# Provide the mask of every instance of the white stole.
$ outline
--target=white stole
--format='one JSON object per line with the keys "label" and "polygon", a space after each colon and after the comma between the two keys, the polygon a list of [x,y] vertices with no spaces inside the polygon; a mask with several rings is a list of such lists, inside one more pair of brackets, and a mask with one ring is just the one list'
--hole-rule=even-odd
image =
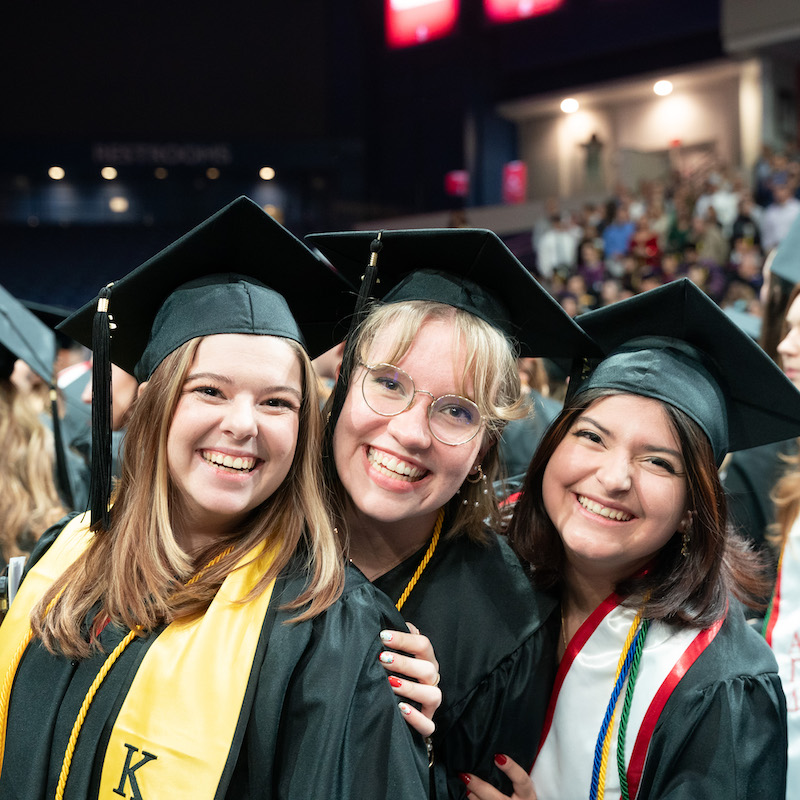
{"label": "white stole", "polygon": [[800,516],[795,520],[783,547],[766,638],[772,648],[779,667],[779,672],[787,702],[788,748],[787,798],[800,798]]}
{"label": "white stole", "polygon": [[[543,731],[542,743],[531,773],[538,800],[579,800],[590,796],[595,747],[617,675],[619,659],[637,610],[620,605],[623,599],[612,594],[587,619],[570,642],[559,667]],[[656,721],[672,691],[702,650],[713,638],[721,623],[706,631],[686,629],[651,621],[642,654],[628,719],[625,743],[625,762],[630,797],[634,798],[640,782],[648,747]],[[617,736],[624,695],[623,686],[614,718],[605,782],[605,798],[620,797],[621,790],[617,764]]]}

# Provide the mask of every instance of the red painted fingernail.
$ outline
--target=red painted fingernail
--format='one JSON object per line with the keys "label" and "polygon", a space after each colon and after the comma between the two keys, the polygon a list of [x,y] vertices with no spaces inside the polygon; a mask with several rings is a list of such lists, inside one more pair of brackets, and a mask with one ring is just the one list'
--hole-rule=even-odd
{"label": "red painted fingernail", "polygon": [[496,754],[494,757],[495,762],[500,766],[506,765],[508,759],[505,755],[501,754]]}
{"label": "red painted fingernail", "polygon": [[389,680],[390,685],[396,688],[398,688],[402,685],[402,681],[394,676],[389,676],[388,680]]}
{"label": "red painted fingernail", "polygon": [[465,785],[468,785],[471,779],[469,775],[465,773],[459,773],[459,776]]}

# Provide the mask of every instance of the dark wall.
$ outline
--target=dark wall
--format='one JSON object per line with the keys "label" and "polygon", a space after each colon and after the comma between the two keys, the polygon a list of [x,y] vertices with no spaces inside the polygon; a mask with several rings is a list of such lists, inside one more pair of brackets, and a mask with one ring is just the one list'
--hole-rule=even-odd
{"label": "dark wall", "polygon": [[[401,50],[388,50],[383,44],[382,3],[360,0],[362,13],[373,31],[369,47],[368,95],[376,100],[379,112],[368,119],[368,149],[373,179],[368,185],[374,209],[380,214],[398,208],[414,211],[441,209],[454,203],[444,195],[443,176],[448,169],[467,168],[473,173],[472,203],[491,203],[499,201],[499,178],[491,179],[499,165],[516,157],[514,138],[495,115],[494,108],[499,101],[588,85],[592,83],[717,58],[722,54],[719,33],[719,0],[565,0],[562,8],[550,14],[509,24],[490,26],[483,19],[481,0],[462,0],[459,28],[448,38]],[[478,160],[471,160],[472,136],[477,136]]]}

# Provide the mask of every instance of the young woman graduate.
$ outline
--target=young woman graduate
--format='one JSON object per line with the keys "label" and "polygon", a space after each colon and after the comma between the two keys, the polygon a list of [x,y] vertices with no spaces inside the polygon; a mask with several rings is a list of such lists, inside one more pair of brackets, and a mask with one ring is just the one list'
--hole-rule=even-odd
{"label": "young woman graduate", "polygon": [[[553,657],[539,629],[555,602],[534,592],[506,543],[495,534],[500,519],[493,484],[498,472],[498,440],[505,422],[525,414],[513,341],[519,341],[526,355],[571,356],[592,352],[591,342],[492,232],[470,229],[384,232],[372,248],[377,251],[377,291],[382,297],[350,337],[326,432],[332,436],[332,458],[327,458],[328,477],[341,505],[338,526],[353,562],[432,643],[438,655],[444,701],[435,717],[433,787],[435,797],[464,797],[458,773],[504,747],[523,759],[533,757],[553,674]],[[307,237],[355,284],[364,270],[376,233],[343,233]],[[425,641],[415,646],[405,635],[400,649],[422,654]],[[425,682],[438,681],[435,667],[418,677]],[[397,634],[385,633],[386,641],[395,647]]]}
{"label": "young woman graduate", "polygon": [[[725,499],[716,470],[727,452],[800,433],[800,394],[767,356],[696,287],[684,279],[581,317],[578,322],[602,345],[607,357],[595,368],[575,373],[571,396],[532,461],[509,534],[521,554],[531,562],[535,584],[553,592],[561,601],[548,622],[549,634],[558,645],[560,662],[540,747],[531,774],[501,753],[494,761],[514,781],[515,798],[747,798],[782,798],[786,779],[786,708],[774,658],[755,630],[746,624],[740,602],[761,594],[757,557],[726,524]],[[473,775],[465,775],[472,797],[495,800],[502,795]]]}
{"label": "young woman graduate", "polygon": [[[79,516],[51,531],[37,551],[0,632],[0,744],[3,748],[0,797],[14,799],[128,797],[141,798],[421,798],[427,796],[427,756],[422,739],[406,725],[379,659],[379,631],[403,622],[362,576],[346,574],[319,482],[319,409],[314,376],[300,330],[314,353],[329,347],[343,284],[309,250],[247,198],[240,198],[102,293],[94,324],[101,335],[111,327],[110,358],[144,382],[129,421],[122,476],[110,507],[102,504],[103,486],[94,493],[93,520]],[[94,310],[90,304],[64,325],[67,333],[86,343]],[[109,409],[108,398],[97,394],[109,376],[94,374],[95,407]],[[95,365],[108,363],[100,347],[94,348]]]}

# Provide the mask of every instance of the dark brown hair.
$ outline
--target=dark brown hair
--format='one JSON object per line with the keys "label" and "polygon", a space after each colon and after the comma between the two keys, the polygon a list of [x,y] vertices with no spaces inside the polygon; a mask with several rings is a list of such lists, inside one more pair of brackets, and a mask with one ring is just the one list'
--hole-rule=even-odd
{"label": "dark brown hair", "polygon": [[[728,528],[726,501],[709,441],[696,423],[678,409],[663,403],[680,444],[686,470],[688,507],[694,511],[687,556],[681,555],[682,535],[678,531],[657,554],[646,574],[626,579],[615,587],[618,594],[638,599],[648,592],[651,596],[643,611],[646,617],[684,626],[705,627],[724,616],[730,593],[751,607],[759,607],[767,593],[762,563],[746,541]],[[565,556],[560,536],[546,513],[542,493],[542,479],[548,462],[579,416],[598,399],[621,392],[598,388],[586,390],[561,412],[543,438],[526,475],[522,497],[516,506],[509,530],[509,538],[518,555],[529,564],[534,582],[542,589],[560,592],[563,587]]]}

